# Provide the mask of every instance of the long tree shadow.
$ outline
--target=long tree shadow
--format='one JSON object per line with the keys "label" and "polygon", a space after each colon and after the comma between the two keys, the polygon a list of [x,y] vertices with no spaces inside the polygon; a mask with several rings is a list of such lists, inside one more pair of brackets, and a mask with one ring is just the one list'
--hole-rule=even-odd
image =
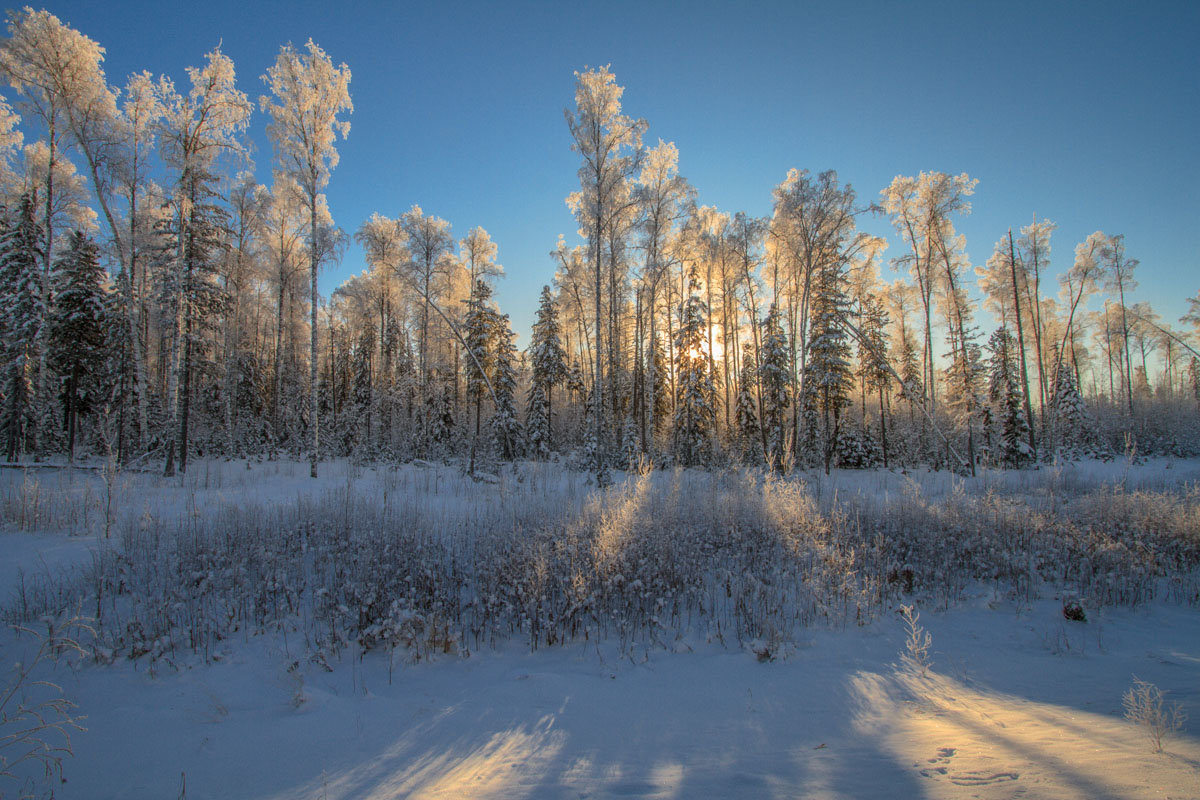
{"label": "long tree shadow", "polygon": [[845,711],[850,699],[839,673],[804,682],[796,665],[759,665],[747,654],[706,653],[702,656],[664,655],[658,662],[626,668],[614,677],[594,670],[586,677],[534,672],[502,676],[407,729],[368,756],[275,795],[279,798],[398,798],[809,797],[920,796],[919,778],[896,762],[883,742],[858,735]]}
{"label": "long tree shadow", "polygon": [[[1029,665],[1029,670],[1011,669],[1012,658],[991,658],[988,652],[969,666],[973,677],[1000,691],[1039,701],[1070,705],[1082,711],[1095,712],[1097,705],[1119,712],[1122,694],[1135,674],[1157,683],[1190,712],[1200,711],[1200,620],[1193,607],[1156,604],[1151,625],[1143,618],[1144,609],[1112,608],[1092,612],[1089,622],[1063,621],[1054,602],[1036,603],[1025,620],[1025,641],[1018,644],[1020,660]],[[1038,680],[1029,672],[1050,665],[1069,679],[1059,684]],[[1189,713],[1193,725],[1200,724],[1200,715]],[[1095,693],[1102,684],[1107,696],[1098,698]],[[1192,733],[1200,733],[1200,728],[1192,726]],[[1119,678],[1119,683],[1109,686],[1111,680]]]}
{"label": "long tree shadow", "polygon": [[1195,765],[1200,753],[1200,742],[1184,736],[1171,742],[1172,755],[1151,754],[1142,733],[1120,719],[1003,693],[932,673],[922,678],[906,671],[889,676],[863,672],[852,677],[851,684],[858,697],[856,721],[863,733],[874,732],[903,764],[927,781],[929,797],[958,797],[968,787],[976,798],[1031,796],[1062,798],[1113,798],[1190,796],[1200,783]]}

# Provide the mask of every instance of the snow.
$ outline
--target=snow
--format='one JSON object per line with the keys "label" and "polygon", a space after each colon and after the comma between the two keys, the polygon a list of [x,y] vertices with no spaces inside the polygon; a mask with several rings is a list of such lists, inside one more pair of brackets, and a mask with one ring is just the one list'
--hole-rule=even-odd
{"label": "snow", "polygon": [[[775,644],[765,660],[734,642],[687,632],[664,647],[622,648],[615,642],[581,641],[531,652],[521,636],[463,655],[438,655],[411,664],[398,652],[389,682],[388,654],[381,650],[320,662],[297,633],[240,635],[221,641],[211,664],[189,653],[59,667],[49,674],[86,716],[56,798],[419,798],[794,797],[1063,798],[1200,797],[1200,617],[1195,608],[1160,600],[1134,607],[1087,608],[1087,622],[1067,621],[1052,586],[1031,602],[988,586],[972,585],[948,611],[922,607],[920,622],[933,636],[933,667],[925,678],[900,665],[906,631],[897,614],[886,614],[863,626],[803,629]],[[307,478],[307,464],[198,462],[184,478],[120,475],[120,513],[159,521],[269,501],[288,505],[352,483],[361,490],[416,496],[443,515],[471,515],[471,509],[543,494],[576,508],[589,493],[583,477],[550,464],[499,472],[496,484],[477,484],[446,467],[359,468],[348,464],[327,465],[319,482]],[[1140,467],[1116,462],[1019,473],[989,472],[972,483],[943,473],[839,472],[804,476],[820,498],[901,495],[916,482],[926,500],[1004,487],[1050,498],[1105,481],[1195,491],[1200,463],[1155,461]],[[96,516],[69,515],[67,497],[101,497],[100,474],[40,469],[36,475],[45,523],[34,530],[15,530],[12,513],[22,479],[18,471],[3,470],[0,479],[5,528],[0,529],[0,590],[6,607],[22,570],[26,575],[84,566],[104,544]],[[1155,755],[1145,734],[1123,718],[1121,702],[1135,675],[1159,686],[1190,715],[1183,731]],[[11,662],[29,641],[3,637],[3,662]]]}
{"label": "snow", "polygon": [[[1058,607],[1048,601],[1026,611],[980,604],[927,618],[938,662],[925,682],[895,669],[903,638],[898,623],[814,634],[784,660],[762,664],[751,654],[703,644],[690,653],[655,653],[643,664],[604,658],[593,648],[574,647],[529,654],[513,648],[400,669],[390,686],[380,656],[337,665],[330,674],[312,664],[302,667],[304,704],[292,705],[297,683],[286,671],[292,655],[280,642],[238,642],[222,663],[150,670],[137,663],[85,668],[64,683],[89,715],[59,797],[133,798],[175,796],[185,774],[188,798],[593,797],[795,796],[828,797],[1009,797],[1020,787],[1031,797],[1189,796],[1197,787],[1200,746],[1194,727],[1157,756],[1120,714],[1120,698],[1133,673],[1156,683],[1196,711],[1200,666],[1200,618],[1190,609],[1164,607],[1111,613],[1100,634],[1059,621]],[[1053,652],[1059,637],[1072,648]]]}

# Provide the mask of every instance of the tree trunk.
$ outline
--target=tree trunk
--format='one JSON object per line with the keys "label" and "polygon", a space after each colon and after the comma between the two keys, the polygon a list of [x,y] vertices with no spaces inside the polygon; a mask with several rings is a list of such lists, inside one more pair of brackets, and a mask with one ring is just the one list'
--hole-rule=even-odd
{"label": "tree trunk", "polygon": [[65,418],[68,436],[68,463],[74,463],[76,407],[75,401],[80,371],[78,365],[73,365],[70,376],[67,382],[65,402]]}
{"label": "tree trunk", "polygon": [[148,385],[146,374],[145,340],[140,330],[138,310],[140,310],[137,290],[137,249],[135,236],[137,207],[135,194],[130,200],[130,254],[128,275],[129,281],[129,290],[127,318],[133,359],[134,390],[138,412],[138,443],[144,447],[149,434]]}
{"label": "tree trunk", "polygon": [[318,387],[319,379],[318,344],[319,340],[318,319],[318,267],[316,193],[309,191],[310,229],[311,234],[310,247],[310,280],[311,298],[310,319],[311,329],[310,374],[310,474],[313,479],[318,478],[319,444],[319,410]]}
{"label": "tree trunk", "polygon": [[1123,282],[1120,276],[1120,263],[1116,267],[1121,313],[1123,351],[1125,368],[1124,375],[1126,386],[1128,410],[1132,420],[1133,414],[1132,385],[1132,379],[1131,375],[1132,369],[1129,351],[1129,327],[1127,321]]}
{"label": "tree trunk", "polygon": [[284,261],[281,252],[279,272],[279,286],[277,298],[275,341],[274,356],[275,365],[273,387],[272,410],[273,447],[277,447],[281,439],[281,411],[283,380],[283,342],[285,291],[287,276],[283,265]]}
{"label": "tree trunk", "polygon": [[879,383],[879,400],[880,422],[882,450],[883,466],[886,470],[888,467],[888,446],[886,416],[884,396],[885,391],[883,379]]}
{"label": "tree trunk", "polygon": [[[592,406],[593,426],[593,434],[595,438],[595,472],[598,485],[605,485],[607,481],[607,472],[606,465],[607,453],[605,438],[603,388],[603,342],[602,338],[603,322],[601,298],[603,291],[602,248],[601,244],[603,220],[598,212],[591,232],[594,238],[592,245],[595,289],[594,296],[594,311],[596,343]],[[603,192],[596,206],[603,209]],[[597,181],[597,190],[601,191],[599,177]]]}
{"label": "tree trunk", "polygon": [[[646,363],[646,373],[641,430],[642,446],[645,453],[652,453],[654,449],[652,440],[656,422],[655,418],[656,394],[659,388],[656,384],[656,361],[657,357],[656,346],[656,313],[658,272],[656,263],[652,268],[647,311],[649,327],[649,337],[644,356]],[[653,260],[657,262],[657,254]]]}
{"label": "tree trunk", "polygon": [[192,342],[192,331],[193,323],[190,313],[187,318],[181,382],[182,388],[179,435],[179,469],[180,473],[186,473],[188,458],[188,441],[190,414],[191,394],[192,356],[193,347]]}
{"label": "tree trunk", "polygon": [[[43,258],[43,271],[41,285],[42,310],[48,310],[50,306],[50,299],[54,227],[52,209],[54,190],[53,172],[57,159],[57,139],[55,119],[56,112],[52,103],[49,118],[48,143],[49,151],[44,212],[45,243]],[[36,386],[32,399],[34,405],[33,422],[33,437],[35,449],[42,447],[41,414],[38,407],[44,399],[48,375],[47,354],[48,325],[42,324],[39,329],[36,345],[38,355]]]}
{"label": "tree trunk", "polygon": [[[729,335],[731,327],[729,321],[730,302],[728,288],[724,278],[724,271],[723,269],[722,290],[722,357],[724,392],[724,407],[726,427],[727,432],[733,430],[733,424],[731,418],[731,377],[736,372],[731,372],[730,365],[730,358]],[[710,336],[712,327],[710,323]]]}
{"label": "tree trunk", "polygon": [[25,363],[28,356],[28,348],[23,346],[24,353],[13,362],[12,367],[11,394],[9,398],[9,423],[7,447],[7,461],[11,463],[16,462],[20,453],[21,425],[21,418],[24,412],[23,405],[25,382]]}
{"label": "tree trunk", "polygon": [[[239,365],[241,292],[239,278],[232,289],[233,306],[231,312],[232,319],[227,323],[226,352],[226,378],[224,412],[227,441],[227,457],[233,457],[236,453],[237,447],[234,427],[234,411],[237,382],[237,372]],[[240,263],[240,246],[237,258]],[[240,265],[237,270],[240,276]],[[227,290],[230,285],[227,280]]]}
{"label": "tree trunk", "polygon": [[759,423],[759,430],[764,464],[766,463],[768,448],[767,431],[765,421],[761,373],[760,375],[761,355],[761,345],[759,329],[759,320],[757,303],[753,289],[753,280],[749,259],[743,261],[743,276],[746,284],[750,315],[750,326],[754,351],[754,386],[756,406]]}
{"label": "tree trunk", "polygon": [[[123,399],[118,409],[116,463],[123,466],[127,459],[125,440],[126,412],[127,405]],[[126,398],[128,390],[128,372],[129,368],[128,347],[122,347],[119,388],[120,398]],[[111,443],[108,438],[109,432],[104,430],[104,442],[109,451],[108,455],[111,457]]]}
{"label": "tree trunk", "polygon": [[168,448],[164,475],[169,478],[175,475],[175,458],[176,442],[174,429],[179,419],[180,343],[182,336],[181,329],[186,326],[185,317],[188,313],[188,301],[185,288],[187,251],[185,245],[186,229],[188,222],[188,217],[181,205],[177,210],[178,218],[178,249],[176,255],[177,263],[171,268],[177,272],[177,284],[174,290],[176,303],[170,339],[170,348],[167,365],[167,384],[166,391],[169,414],[166,435]]}
{"label": "tree trunk", "polygon": [[1037,452],[1033,418],[1030,398],[1028,373],[1023,333],[1023,324],[1021,312],[1015,261],[1015,248],[1011,228],[1008,233],[1010,248],[1010,268],[1013,286],[1013,296],[1015,308],[1015,319],[1017,328],[1018,346],[1021,361],[1024,403],[1024,408],[1029,429],[1029,445],[1036,461]]}

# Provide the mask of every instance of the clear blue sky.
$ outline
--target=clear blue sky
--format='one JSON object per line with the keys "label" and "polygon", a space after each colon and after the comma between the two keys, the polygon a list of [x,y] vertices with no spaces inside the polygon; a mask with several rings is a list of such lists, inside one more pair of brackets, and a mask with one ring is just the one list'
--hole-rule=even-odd
{"label": "clear blue sky", "polygon": [[[451,222],[458,237],[480,224],[492,234],[507,274],[496,295],[526,342],[538,291],[554,274],[549,254],[559,232],[576,242],[574,222],[563,202],[578,180],[562,109],[573,104],[573,71],[608,63],[623,87],[625,112],[649,121],[648,141],[673,140],[680,149],[680,172],[699,189],[699,201],[729,211],[769,214],[771,191],[791,167],[835,170],[869,202],[898,174],[965,171],[979,180],[972,216],[959,222],[974,264],[985,262],[998,238],[1038,216],[1057,221],[1051,272],[1068,268],[1075,244],[1095,230],[1126,234],[1128,255],[1141,259],[1138,294],[1173,324],[1200,283],[1200,2],[866,3],[524,3],[272,2],[219,0],[139,2],[72,0],[45,7],[107,48],[106,70],[113,84],[139,70],[170,74],[179,85],[218,41],[236,64],[241,88],[255,99],[265,88],[259,79],[283,43],[313,39],[352,70],[353,125],[327,193],[335,221],[350,233],[374,211],[394,217],[414,204]],[[364,266],[361,251],[351,248],[342,264],[321,280],[324,294]],[[271,155],[260,114],[254,122],[259,179],[269,183]],[[885,219],[864,222],[873,233],[891,234]]]}

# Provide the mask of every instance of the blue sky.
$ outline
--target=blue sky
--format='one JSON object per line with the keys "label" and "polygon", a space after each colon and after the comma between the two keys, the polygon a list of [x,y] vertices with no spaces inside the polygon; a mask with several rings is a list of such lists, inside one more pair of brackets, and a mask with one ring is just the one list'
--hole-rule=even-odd
{"label": "blue sky", "polygon": [[[492,234],[507,272],[496,297],[526,342],[538,291],[554,274],[549,252],[560,232],[575,242],[575,224],[563,201],[578,181],[562,110],[573,103],[573,71],[608,63],[625,90],[624,110],[649,122],[648,141],[673,140],[680,149],[680,172],[698,188],[700,202],[731,212],[769,214],[771,190],[791,168],[834,169],[869,202],[898,174],[964,171],[979,179],[972,216],[958,222],[974,264],[983,264],[1007,229],[1029,223],[1035,213],[1057,222],[1051,272],[1069,267],[1075,244],[1095,230],[1126,234],[1127,254],[1141,260],[1138,295],[1173,323],[1200,286],[1200,3],[934,3],[439,3],[103,2],[47,4],[49,10],[106,47],[110,83],[144,68],[186,84],[185,66],[197,65],[219,41],[236,64],[241,88],[256,99],[264,88],[259,78],[284,42],[302,44],[310,37],[352,69],[353,126],[327,192],[335,221],[350,233],[374,211],[394,217],[414,204],[451,222],[458,237],[480,224]],[[324,293],[364,267],[361,251],[355,248],[321,279]],[[262,115],[255,116],[259,179],[269,183],[271,155]],[[889,255],[900,255],[901,245],[882,218],[865,220],[863,227],[892,239]]]}

